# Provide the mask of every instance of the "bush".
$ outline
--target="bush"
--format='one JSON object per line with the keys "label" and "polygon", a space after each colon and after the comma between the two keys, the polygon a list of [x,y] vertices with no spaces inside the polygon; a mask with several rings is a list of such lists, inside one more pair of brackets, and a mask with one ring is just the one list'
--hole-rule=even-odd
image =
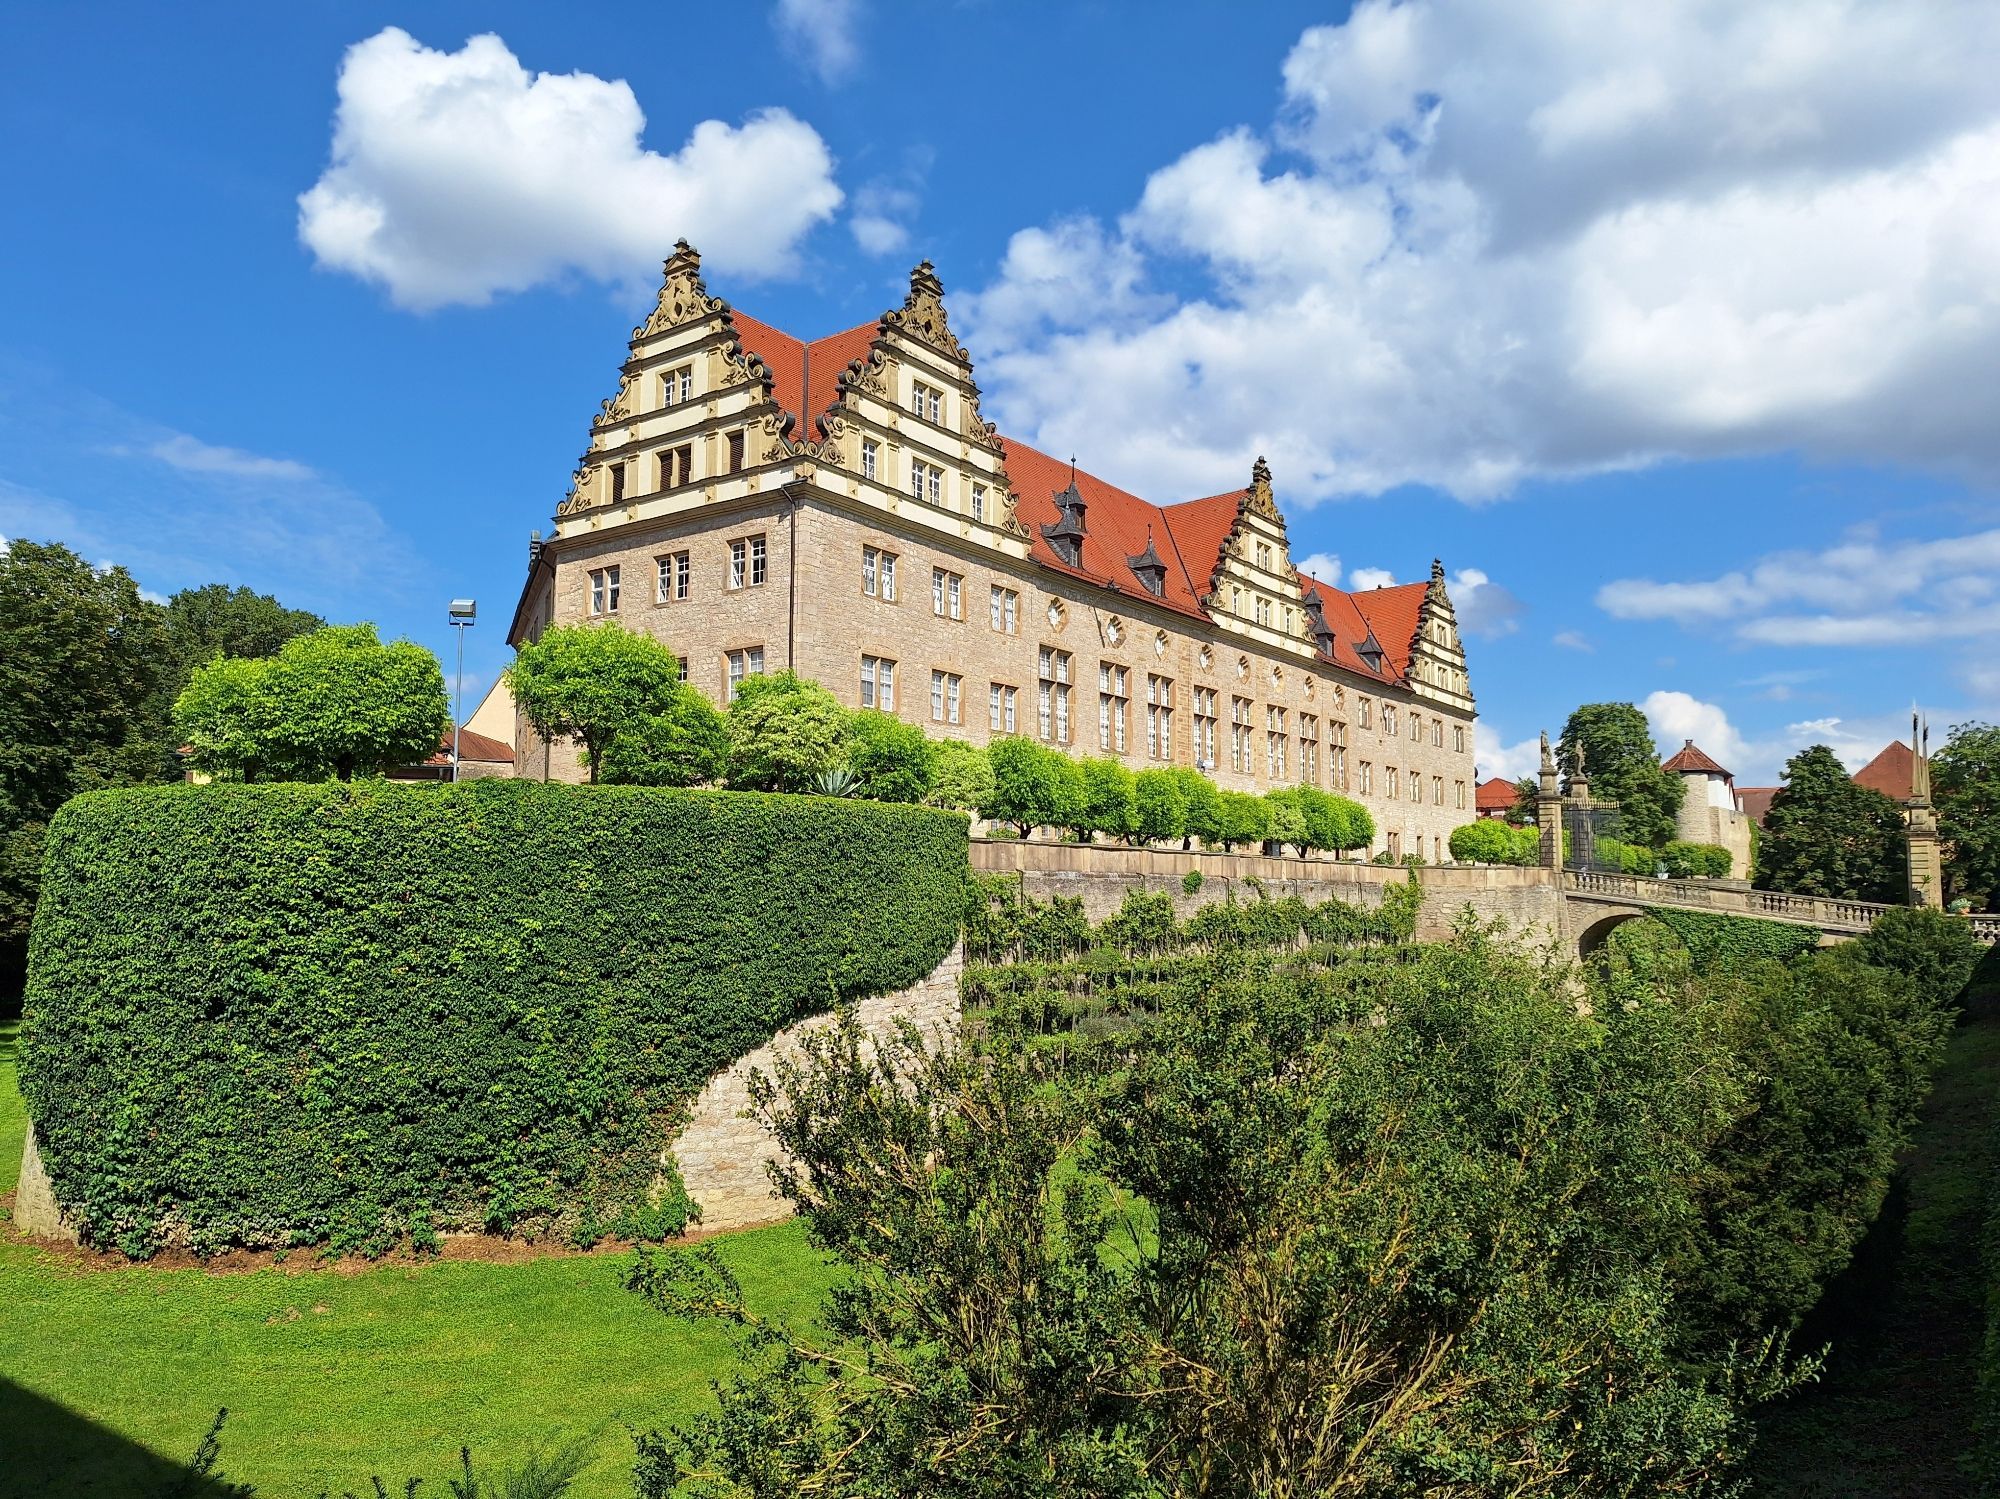
{"label": "bush", "polygon": [[742,681],[727,713],[732,746],[729,777],[732,788],[775,791],[810,791],[821,774],[842,764],[847,748],[848,714],[828,690],[787,670],[772,674],[753,674]]}
{"label": "bush", "polygon": [[1727,878],[1731,873],[1733,862],[1730,852],[1720,845],[1677,841],[1668,842],[1660,851],[1659,862],[1668,878],[1680,879],[1695,878]]}
{"label": "bush", "polygon": [[649,717],[667,712],[681,690],[676,657],[659,640],[611,621],[551,627],[535,640],[520,646],[504,677],[524,719],[544,741],[578,740],[593,781],[597,779],[604,752],[622,730]]}
{"label": "bush", "polygon": [[965,820],[951,813],[853,802],[500,780],[448,785],[180,786],[94,794],[71,801],[50,825],[48,873],[33,939],[20,1080],[57,1195],[88,1241],[143,1256],[172,1234],[202,1252],[235,1244],[381,1250],[400,1237],[453,1227],[590,1237],[677,1229],[687,1205],[648,1199],[662,1148],[707,1077],[797,1019],[858,995],[897,990],[928,974],[957,937],[965,875]]}
{"label": "bush", "polygon": [[602,749],[599,779],[606,783],[658,787],[687,787],[720,782],[727,771],[731,742],[726,719],[700,691],[678,684],[665,710],[627,723]]}
{"label": "bush", "polygon": [[1927,1002],[1940,1007],[1955,1005],[1985,954],[1964,918],[1925,908],[1896,907],[1884,912],[1853,946],[1857,955],[1868,964],[1908,975]]}
{"label": "bush", "polygon": [[1190,868],[1182,877],[1181,886],[1184,893],[1190,895],[1197,894],[1205,881],[1201,870]]}
{"label": "bush", "polygon": [[847,764],[857,780],[855,795],[878,801],[921,803],[929,796],[937,777],[937,748],[919,728],[879,710],[863,710],[850,717]]}

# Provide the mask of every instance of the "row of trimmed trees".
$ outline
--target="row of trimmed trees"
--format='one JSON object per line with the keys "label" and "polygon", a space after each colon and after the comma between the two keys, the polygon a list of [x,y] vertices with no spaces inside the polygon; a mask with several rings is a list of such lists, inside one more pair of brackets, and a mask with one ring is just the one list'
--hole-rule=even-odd
{"label": "row of trimmed trees", "polygon": [[740,789],[838,794],[951,807],[1013,826],[1024,836],[1040,828],[1059,829],[1083,839],[1102,836],[1134,842],[1199,842],[1225,848],[1268,843],[1341,854],[1371,845],[1375,822],[1360,804],[1304,785],[1260,795],[1225,791],[1187,767],[1130,771],[1114,759],[1076,759],[1034,741],[1008,737],[984,750],[955,741],[938,741],[885,711],[844,709],[826,688],[787,671],[748,676],[725,711],[679,679],[677,657],[652,638],[609,623],[559,627],[521,648],[507,680],[524,717],[546,741],[576,740],[594,782],[659,786],[725,785]]}

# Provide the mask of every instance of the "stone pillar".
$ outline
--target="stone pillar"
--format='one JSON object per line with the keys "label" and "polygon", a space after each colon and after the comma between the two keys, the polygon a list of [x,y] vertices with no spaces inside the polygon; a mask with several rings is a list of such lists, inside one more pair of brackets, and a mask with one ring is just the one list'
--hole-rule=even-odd
{"label": "stone pillar", "polygon": [[20,1174],[13,1216],[17,1232],[28,1237],[71,1243],[80,1241],[77,1230],[60,1208],[40,1157],[35,1132],[31,1123],[25,1137]]}
{"label": "stone pillar", "polygon": [[1906,807],[1907,903],[1913,907],[1943,908],[1941,854],[1936,817],[1930,798],[1930,777],[1928,761],[1928,728],[1913,714],[1911,795]]}
{"label": "stone pillar", "polygon": [[1559,870],[1562,865],[1562,800],[1557,771],[1546,731],[1540,735],[1541,760],[1538,775],[1536,821],[1540,836],[1540,866],[1546,869]]}

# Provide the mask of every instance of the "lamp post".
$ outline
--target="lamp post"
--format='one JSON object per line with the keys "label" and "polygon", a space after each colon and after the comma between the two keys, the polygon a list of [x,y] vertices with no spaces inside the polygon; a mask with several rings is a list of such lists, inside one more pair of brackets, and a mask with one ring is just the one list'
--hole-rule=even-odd
{"label": "lamp post", "polygon": [[476,619],[476,601],[472,599],[453,599],[448,606],[449,623],[457,633],[457,670],[454,680],[454,701],[451,779],[454,784],[459,780],[462,704],[463,657],[465,630],[473,626]]}

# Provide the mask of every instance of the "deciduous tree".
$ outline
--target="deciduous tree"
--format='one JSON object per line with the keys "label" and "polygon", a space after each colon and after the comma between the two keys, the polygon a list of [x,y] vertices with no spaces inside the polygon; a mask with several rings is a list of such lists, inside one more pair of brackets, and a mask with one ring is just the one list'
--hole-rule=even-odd
{"label": "deciduous tree", "polygon": [[842,764],[849,745],[849,714],[827,689],[788,670],[770,674],[754,674],[744,679],[727,713],[732,743],[730,786],[740,789],[800,792],[812,790],[821,774]]}
{"label": "deciduous tree", "polygon": [[1663,770],[1645,715],[1631,703],[1584,704],[1571,714],[1561,735],[1560,762],[1566,775],[1579,745],[1594,797],[1619,803],[1622,841],[1657,849],[1674,837],[1676,816],[1686,790],[1680,778]]}
{"label": "deciduous tree", "polygon": [[1856,784],[1830,748],[1817,744],[1791,757],[1765,819],[1759,847],[1757,884],[1763,888],[1799,894],[1891,903],[1904,899],[1907,862],[1903,814],[1895,802],[1878,791]]}
{"label": "deciduous tree", "polygon": [[1946,853],[1945,873],[1952,897],[1965,897],[1982,910],[2000,907],[2000,727],[1977,722],[1954,725],[1945,744],[1932,758],[1933,794]]}
{"label": "deciduous tree", "polygon": [[937,748],[918,727],[880,710],[863,710],[850,716],[846,763],[857,779],[856,794],[873,800],[921,803],[929,796],[937,775]]}
{"label": "deciduous tree", "polygon": [[681,683],[663,711],[633,720],[615,734],[601,752],[601,780],[607,783],[670,787],[689,787],[719,783],[727,772],[731,746],[728,724],[721,712],[699,691]]}
{"label": "deciduous tree", "polygon": [[549,627],[539,638],[519,647],[505,678],[523,717],[541,738],[552,743],[571,738],[581,744],[592,781],[597,780],[602,755],[621,728],[665,711],[672,705],[678,685],[678,658],[656,639],[609,622]]}
{"label": "deciduous tree", "polygon": [[995,782],[994,770],[986,750],[955,740],[943,740],[936,744],[936,775],[934,785],[926,800],[929,804],[975,814],[991,800]]}

